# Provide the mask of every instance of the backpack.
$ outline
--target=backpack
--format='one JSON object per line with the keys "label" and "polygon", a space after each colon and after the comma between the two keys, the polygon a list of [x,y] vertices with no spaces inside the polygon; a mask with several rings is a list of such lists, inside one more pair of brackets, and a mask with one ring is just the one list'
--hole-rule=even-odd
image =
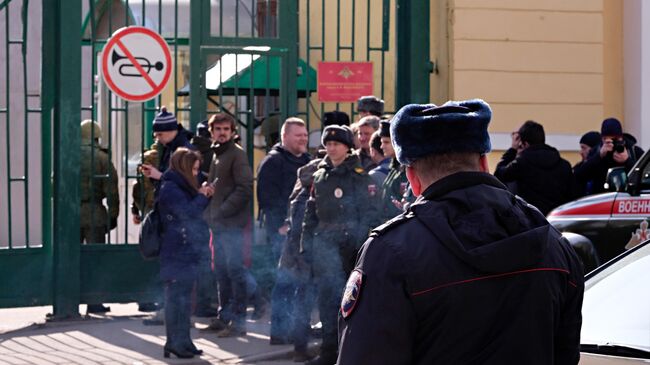
{"label": "backpack", "polygon": [[139,240],[139,249],[141,254],[144,259],[154,259],[159,256],[162,243],[162,223],[157,202],[155,202],[152,210],[147,213],[140,227]]}

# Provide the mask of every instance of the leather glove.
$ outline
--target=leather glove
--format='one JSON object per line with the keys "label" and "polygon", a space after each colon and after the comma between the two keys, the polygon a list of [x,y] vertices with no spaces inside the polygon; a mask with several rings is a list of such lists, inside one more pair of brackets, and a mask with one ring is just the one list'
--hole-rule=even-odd
{"label": "leather glove", "polygon": [[116,228],[117,226],[117,218],[111,218],[109,228],[109,230],[112,230]]}

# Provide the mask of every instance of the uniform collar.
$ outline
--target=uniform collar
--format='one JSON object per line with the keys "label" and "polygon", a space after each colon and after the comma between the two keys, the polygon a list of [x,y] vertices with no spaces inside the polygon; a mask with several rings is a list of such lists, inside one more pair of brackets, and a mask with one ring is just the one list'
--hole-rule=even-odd
{"label": "uniform collar", "polygon": [[490,174],[482,172],[468,172],[460,172],[444,177],[430,185],[422,194],[422,199],[429,200],[434,200],[452,191],[461,189],[477,185],[488,185],[507,190],[506,186],[501,183],[497,178]]}

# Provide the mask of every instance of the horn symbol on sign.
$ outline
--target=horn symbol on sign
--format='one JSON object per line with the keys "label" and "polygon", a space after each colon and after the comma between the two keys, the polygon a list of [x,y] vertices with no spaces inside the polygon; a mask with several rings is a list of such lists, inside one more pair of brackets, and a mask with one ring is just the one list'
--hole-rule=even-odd
{"label": "horn symbol on sign", "polygon": [[[162,62],[157,62],[153,65],[147,58],[143,57],[135,57],[141,67],[149,74],[152,68],[160,72],[164,67]],[[127,70],[131,68],[136,68],[133,64],[129,63],[125,63],[120,65],[118,71],[120,75],[127,77],[143,77],[137,70]],[[118,54],[116,50],[114,50],[111,56],[112,64],[113,66],[119,61],[125,59],[129,58]]]}

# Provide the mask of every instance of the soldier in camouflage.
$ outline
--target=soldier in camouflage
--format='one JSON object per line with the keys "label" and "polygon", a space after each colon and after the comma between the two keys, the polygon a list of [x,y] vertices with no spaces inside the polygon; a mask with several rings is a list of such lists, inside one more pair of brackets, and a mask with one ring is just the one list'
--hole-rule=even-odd
{"label": "soldier in camouflage", "polygon": [[377,223],[377,186],[361,166],[358,155],[348,153],[353,147],[353,135],[348,127],[331,125],[325,128],[322,139],[328,154],[318,165],[318,169],[315,173],[311,194],[306,206],[301,243],[303,252],[311,253],[313,260],[313,275],[318,288],[320,317],[323,325],[323,340],[319,357],[308,363],[317,365],[335,364],[337,356],[337,330],[336,315],[346,277],[352,270],[357,251],[367,236],[369,231]]}
{"label": "soldier in camouflage", "polygon": [[[106,242],[106,234],[117,226],[117,219],[119,212],[119,200],[116,169],[110,160],[109,154],[107,149],[100,147],[99,142],[101,131],[99,124],[91,120],[83,120],[81,124],[80,182],[81,188],[80,223],[80,243],[85,244],[102,244]],[[87,303],[87,313],[104,313],[110,311],[110,307],[107,307],[100,303]],[[103,199],[107,199],[108,209],[103,203]]]}
{"label": "soldier in camouflage", "polygon": [[[99,145],[99,139],[101,135],[99,124],[91,120],[84,120],[81,124],[81,168],[80,173],[81,195],[80,217],[81,243],[105,243],[107,233],[116,227],[119,210],[119,199],[117,181],[117,172],[109,157],[108,151]],[[103,199],[107,200],[108,208],[103,205]]]}
{"label": "soldier in camouflage", "polygon": [[[132,194],[133,199],[131,207],[132,219],[134,224],[140,224],[148,212],[152,210],[153,208],[155,197],[155,187],[151,180],[143,176],[133,185]],[[159,155],[157,145],[159,143],[155,142],[150,149],[144,152],[142,163],[157,166],[159,165]]]}

